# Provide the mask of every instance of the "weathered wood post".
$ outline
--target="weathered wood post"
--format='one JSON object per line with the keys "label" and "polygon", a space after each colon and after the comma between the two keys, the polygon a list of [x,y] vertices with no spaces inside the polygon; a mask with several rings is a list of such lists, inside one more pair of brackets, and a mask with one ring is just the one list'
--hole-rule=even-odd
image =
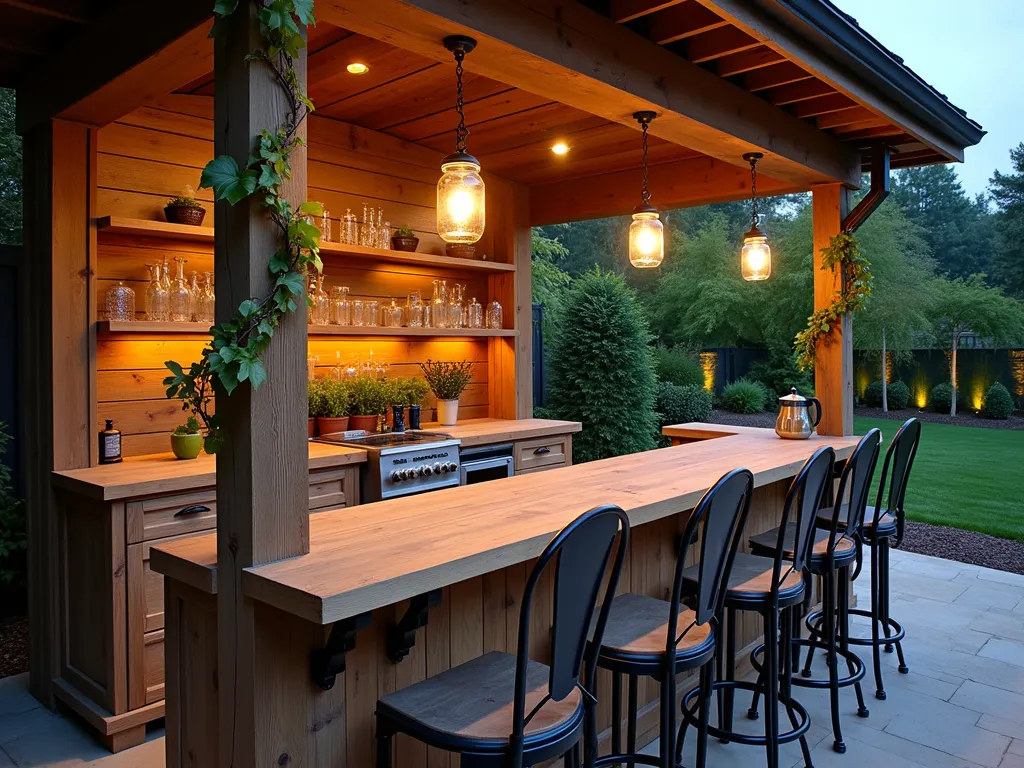
{"label": "weathered wood post", "polygon": [[[243,384],[229,398],[218,393],[216,406],[227,440],[217,459],[218,541],[218,635],[220,764],[224,766],[256,766],[256,730],[265,727],[271,709],[268,692],[255,686],[255,629],[253,601],[241,595],[242,568],[309,552],[308,469],[306,431],[306,310],[301,301],[299,311],[287,316],[277,330],[265,361],[269,379],[256,391]],[[289,107],[272,71],[264,63],[245,60],[248,53],[265,45],[258,28],[255,3],[243,2],[225,22],[224,34],[215,42],[215,153],[232,155],[241,165],[254,147],[254,138],[263,129],[274,130],[283,123]],[[268,294],[271,284],[267,260],[283,245],[282,234],[253,197],[233,206],[221,201],[216,206],[215,253],[218,323],[230,320],[242,300]],[[306,198],[306,150],[302,146],[291,155],[292,177],[281,191],[296,206]],[[304,49],[294,64],[303,90],[306,82],[306,53]]]}
{"label": "weathered wood post", "polygon": [[[818,341],[815,358],[815,393],[822,406],[823,414],[817,430],[820,435],[844,436],[853,435],[853,397],[852,318],[846,313],[827,341]],[[841,274],[821,269],[823,248],[827,247],[832,237],[840,233],[848,208],[848,190],[842,184],[828,184],[813,189],[813,240],[814,310],[829,306],[835,294],[841,287]]]}

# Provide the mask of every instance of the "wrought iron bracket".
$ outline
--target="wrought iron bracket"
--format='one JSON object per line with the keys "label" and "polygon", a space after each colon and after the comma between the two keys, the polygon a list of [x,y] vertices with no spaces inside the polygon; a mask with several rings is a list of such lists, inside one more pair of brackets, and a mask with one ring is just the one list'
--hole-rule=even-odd
{"label": "wrought iron bracket", "polygon": [[438,589],[413,597],[410,601],[409,607],[397,624],[388,625],[386,639],[386,648],[388,657],[396,664],[401,662],[409,653],[411,649],[415,644],[415,636],[416,630],[427,625],[429,609],[440,605],[442,601],[442,590]]}
{"label": "wrought iron bracket", "polygon": [[332,689],[335,684],[337,675],[346,672],[346,654],[355,648],[357,632],[370,626],[373,612],[367,612],[362,614],[333,623],[327,643],[323,649],[314,650],[310,657],[310,672],[312,680],[317,686],[326,691]]}
{"label": "wrought iron bracket", "polygon": [[861,226],[887,197],[890,190],[890,149],[888,145],[878,141],[872,146],[870,190],[845,217],[842,222],[843,231],[852,234]]}

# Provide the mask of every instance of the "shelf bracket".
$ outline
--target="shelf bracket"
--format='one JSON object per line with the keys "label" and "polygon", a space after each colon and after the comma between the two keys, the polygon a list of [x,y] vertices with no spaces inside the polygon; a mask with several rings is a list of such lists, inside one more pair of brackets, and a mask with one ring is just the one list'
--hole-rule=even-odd
{"label": "shelf bracket", "polygon": [[398,623],[389,625],[387,629],[386,644],[388,657],[396,664],[401,662],[409,653],[411,649],[415,644],[415,636],[416,630],[427,625],[429,609],[440,605],[442,601],[442,594],[440,588],[411,598],[408,608]]}
{"label": "shelf bracket", "polygon": [[370,626],[373,612],[367,612],[362,614],[342,620],[333,624],[326,646],[322,649],[314,650],[310,657],[310,670],[312,681],[324,691],[332,689],[335,684],[337,675],[346,672],[346,654],[355,648],[357,632]]}
{"label": "shelf bracket", "polygon": [[852,235],[861,226],[887,197],[890,191],[890,147],[883,142],[876,142],[872,145],[871,156],[871,169],[870,188],[868,192],[847,215],[842,222],[842,230]]}

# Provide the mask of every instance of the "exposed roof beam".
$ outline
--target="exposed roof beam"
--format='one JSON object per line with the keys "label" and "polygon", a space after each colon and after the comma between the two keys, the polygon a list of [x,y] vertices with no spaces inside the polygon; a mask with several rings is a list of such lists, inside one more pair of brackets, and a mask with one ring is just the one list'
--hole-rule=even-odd
{"label": "exposed roof beam", "polygon": [[472,71],[608,120],[637,128],[631,114],[640,108],[659,111],[651,132],[661,138],[747,169],[741,155],[749,150],[766,153],[759,167],[766,175],[804,187],[836,179],[854,187],[860,186],[860,154],[821,131],[577,3],[553,4],[544,0],[390,0],[318,0],[319,19],[385,41],[439,61],[452,60],[440,42],[446,35],[460,33],[476,36],[480,44],[465,64]]}
{"label": "exposed roof beam", "polygon": [[742,31],[730,26],[724,26],[688,39],[686,43],[687,58],[694,63],[704,63],[728,55],[741,52],[759,47],[761,43]]}
{"label": "exposed roof beam", "polygon": [[719,28],[727,26],[727,22],[708,9],[694,1],[658,12],[650,17],[648,37],[657,43],[663,45],[681,40]]}
{"label": "exposed roof beam", "polygon": [[617,23],[623,23],[635,20],[662,10],[685,3],[689,4],[690,0],[611,0],[609,17]]}
{"label": "exposed roof beam", "polygon": [[834,112],[824,116],[818,117],[815,122],[820,129],[825,130],[847,126],[866,121],[876,121],[881,119],[869,110],[859,106],[853,106],[846,109]]}
{"label": "exposed roof beam", "polygon": [[808,118],[826,114],[858,106],[853,100],[843,94],[834,93],[795,103],[790,109],[791,113],[800,118]]}
{"label": "exposed roof beam", "polygon": [[[628,214],[640,201],[641,169],[635,169],[533,186],[530,194],[531,212],[530,225],[534,226]],[[702,157],[650,166],[649,183],[653,204],[661,210],[666,210],[749,198],[750,171],[712,158]],[[803,191],[808,188],[781,181],[758,174],[758,192],[770,196]]]}
{"label": "exposed roof beam", "polygon": [[726,78],[742,74],[785,61],[782,55],[768,48],[763,46],[743,52],[727,55],[714,61],[714,71],[721,77]]}
{"label": "exposed roof beam", "polygon": [[104,11],[89,24],[79,29],[67,44],[47,57],[18,84],[18,130],[22,133],[43,120],[57,117],[95,125],[107,124],[152,99],[165,94],[212,70],[213,45],[208,36],[213,6],[206,0],[178,0],[171,14],[163,4],[138,3],[133,0],[118,0],[109,4]]}
{"label": "exposed roof beam", "polygon": [[778,106],[786,105],[827,95],[834,93],[834,89],[829,84],[816,80],[810,80],[768,89],[766,93],[768,101]]}
{"label": "exposed roof beam", "polygon": [[796,65],[788,62],[782,62],[750,72],[745,75],[743,81],[748,90],[755,92],[782,85],[811,79],[811,75]]}
{"label": "exposed roof beam", "polygon": [[83,24],[88,21],[88,3],[83,0],[38,0],[0,0],[0,6],[5,6],[22,9],[36,14],[67,21]]}

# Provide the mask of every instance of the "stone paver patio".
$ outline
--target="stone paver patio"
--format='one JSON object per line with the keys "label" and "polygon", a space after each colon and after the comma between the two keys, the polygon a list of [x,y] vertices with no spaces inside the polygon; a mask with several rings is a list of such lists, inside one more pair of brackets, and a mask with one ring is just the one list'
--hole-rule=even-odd
{"label": "stone paver patio", "polygon": [[[895,655],[883,654],[888,700],[874,699],[870,663],[864,692],[871,712],[869,719],[858,718],[852,689],[842,691],[842,723],[848,751],[844,756],[832,751],[827,691],[797,690],[796,695],[811,711],[812,723],[808,738],[817,768],[922,768],[1024,768],[1024,577],[920,555],[892,552],[892,615],[907,628],[905,647],[910,674],[898,675]],[[154,730],[146,744],[116,755],[107,754],[80,726],[40,707],[27,691],[26,675],[0,680],[0,768],[35,768],[39,766],[117,768],[158,768],[164,764],[162,731]],[[754,768],[765,763],[763,749],[711,742],[709,765],[718,768]],[[783,746],[783,766],[803,765],[797,744]],[[694,740],[690,735],[684,765],[692,765]],[[738,722],[745,723],[740,707],[738,703]]]}

